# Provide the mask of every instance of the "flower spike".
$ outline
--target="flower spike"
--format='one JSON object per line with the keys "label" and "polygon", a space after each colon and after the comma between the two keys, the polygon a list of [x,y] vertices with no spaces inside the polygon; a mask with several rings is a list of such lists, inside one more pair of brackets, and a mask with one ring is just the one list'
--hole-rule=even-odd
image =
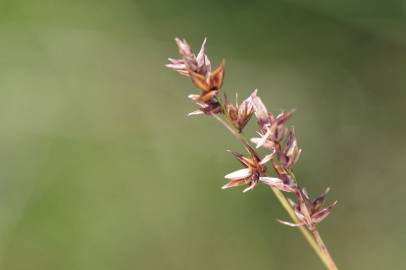
{"label": "flower spike", "polygon": [[[224,59],[219,66],[213,69],[206,53],[207,38],[204,39],[199,51],[196,55],[185,39],[175,39],[180,55],[180,59],[168,58],[169,62],[166,66],[182,75],[190,78],[194,85],[201,93],[188,95],[190,99],[198,106],[198,110],[193,111],[188,115],[204,115],[211,116],[217,120],[233,134],[247,151],[247,155],[229,151],[240,163],[243,167],[224,176],[227,182],[221,189],[227,189],[239,186],[244,186],[243,193],[253,190],[260,182],[271,187],[276,196],[292,218],[292,222],[277,220],[282,224],[293,227],[298,227],[308,241],[318,254],[329,270],[338,270],[316,227],[322,221],[330,214],[337,202],[337,200],[323,208],[329,189],[312,201],[305,189],[300,187],[293,172],[302,151],[298,145],[295,131],[293,127],[286,127],[287,122],[295,111],[284,111],[276,115],[269,111],[262,100],[258,95],[258,90],[254,90],[249,97],[239,103],[237,93],[235,104],[230,102],[224,92],[224,102],[218,95],[223,85],[225,70],[225,64]],[[249,140],[255,145],[255,149],[246,138],[243,132],[254,114],[258,127],[257,132],[258,136]],[[272,177],[267,168],[269,163],[276,175]],[[265,151],[264,155],[258,153],[258,147]],[[285,192],[290,194],[293,199],[284,197]]]}

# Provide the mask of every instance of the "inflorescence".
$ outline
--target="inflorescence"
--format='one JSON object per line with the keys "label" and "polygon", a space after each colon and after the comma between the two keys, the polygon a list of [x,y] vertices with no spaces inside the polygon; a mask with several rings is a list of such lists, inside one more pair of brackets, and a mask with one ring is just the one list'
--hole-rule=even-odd
{"label": "inflorescence", "polygon": [[[215,117],[225,125],[240,140],[247,151],[247,156],[234,152],[229,151],[241,164],[243,168],[224,176],[229,181],[221,188],[226,189],[239,186],[246,186],[243,192],[251,191],[260,183],[267,185],[282,192],[293,194],[294,199],[287,199],[296,216],[295,223],[283,221],[279,222],[291,226],[306,226],[311,232],[315,232],[315,226],[327,217],[336,203],[335,202],[323,207],[329,188],[314,200],[310,199],[305,189],[299,186],[293,173],[294,167],[302,152],[298,145],[294,128],[285,126],[287,122],[291,117],[294,111],[288,111],[275,115],[268,110],[254,89],[251,95],[240,103],[233,104],[224,93],[221,98],[219,92],[223,84],[225,67],[224,60],[213,72],[210,60],[206,53],[206,39],[204,40],[199,52],[196,56],[187,42],[183,39],[175,38],[181,58],[177,59],[169,58],[169,62],[166,66],[185,76],[190,77],[194,85],[200,90],[200,94],[192,94],[188,96],[199,108],[188,115],[196,115],[201,114]],[[251,138],[250,142],[243,136],[243,130],[254,114],[258,126],[257,137]],[[263,148],[269,153],[261,158],[257,152],[256,148]],[[276,175],[272,177],[267,167],[269,163]],[[331,269],[335,269],[334,262],[330,262]]]}

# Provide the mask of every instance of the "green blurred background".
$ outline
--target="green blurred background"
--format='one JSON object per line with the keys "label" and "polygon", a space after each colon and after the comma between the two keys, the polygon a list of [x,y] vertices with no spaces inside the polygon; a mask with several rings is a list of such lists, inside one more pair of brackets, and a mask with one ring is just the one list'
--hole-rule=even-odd
{"label": "green blurred background", "polygon": [[[297,230],[277,224],[275,218],[288,219],[270,191],[262,186],[247,195],[236,189],[222,192],[223,175],[240,167],[225,149],[242,150],[237,142],[215,121],[206,117],[185,117],[194,107],[186,97],[194,91],[190,81],[164,68],[167,57],[178,57],[173,39],[176,35],[187,39],[197,49],[204,37],[208,36],[208,52],[215,66],[225,56],[227,74],[224,88],[231,97],[237,90],[242,98],[256,88],[273,113],[294,108],[298,111],[291,121],[296,127],[299,143],[304,150],[296,171],[298,178],[314,197],[328,186],[332,188],[329,200],[337,199],[339,203],[329,218],[320,225],[320,230],[340,269],[404,269],[406,207],[404,201],[406,186],[403,169],[406,161],[405,121],[406,105],[406,3],[402,1],[335,1],[309,0],[252,1],[120,0],[52,1],[0,0],[0,269],[82,270],[139,269],[325,269]],[[254,124],[247,131],[254,133]]]}

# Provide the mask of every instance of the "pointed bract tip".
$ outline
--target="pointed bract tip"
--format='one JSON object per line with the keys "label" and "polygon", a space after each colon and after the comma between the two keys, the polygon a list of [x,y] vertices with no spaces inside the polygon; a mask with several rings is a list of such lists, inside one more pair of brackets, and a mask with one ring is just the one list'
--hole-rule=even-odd
{"label": "pointed bract tip", "polygon": [[305,225],[302,223],[293,223],[285,221],[283,221],[279,219],[277,219],[278,222],[284,225],[286,225],[292,227],[297,227]]}
{"label": "pointed bract tip", "polygon": [[191,112],[187,115],[188,117],[191,116],[204,114],[205,113],[200,110],[196,110],[196,111]]}

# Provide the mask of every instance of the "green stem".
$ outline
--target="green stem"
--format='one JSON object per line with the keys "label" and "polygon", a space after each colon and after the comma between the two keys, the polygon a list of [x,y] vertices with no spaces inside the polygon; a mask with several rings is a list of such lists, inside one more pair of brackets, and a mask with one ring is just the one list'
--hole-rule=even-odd
{"label": "green stem", "polygon": [[336,270],[338,269],[326,246],[319,233],[315,226],[312,229],[311,227],[311,231],[318,244],[326,259],[328,269],[332,270]]}

